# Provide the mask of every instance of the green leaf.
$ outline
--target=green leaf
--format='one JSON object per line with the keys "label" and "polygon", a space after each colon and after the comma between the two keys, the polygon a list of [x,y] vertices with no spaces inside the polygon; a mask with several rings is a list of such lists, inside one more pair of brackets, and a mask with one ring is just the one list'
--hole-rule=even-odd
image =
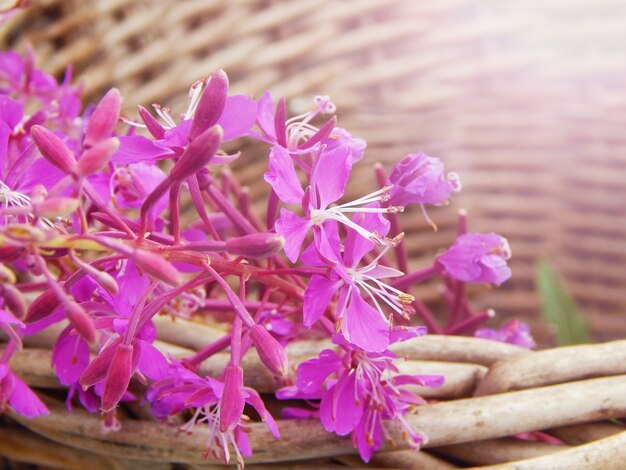
{"label": "green leaf", "polygon": [[556,328],[558,345],[569,345],[589,343],[590,339],[587,322],[577,306],[575,301],[569,292],[563,278],[547,260],[542,260],[538,262],[536,282],[542,305],[542,314],[545,320]]}

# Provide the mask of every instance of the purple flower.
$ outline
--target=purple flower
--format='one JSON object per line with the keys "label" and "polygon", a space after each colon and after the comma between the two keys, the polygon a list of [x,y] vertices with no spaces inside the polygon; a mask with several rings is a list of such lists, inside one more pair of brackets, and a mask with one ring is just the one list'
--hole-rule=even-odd
{"label": "purple flower", "polygon": [[[322,265],[326,262],[332,263],[332,268],[329,276],[313,275],[305,292],[303,310],[303,324],[310,328],[324,313],[333,297],[338,293],[336,314],[338,327],[347,341],[365,350],[378,352],[386,350],[389,343],[390,320],[384,312],[381,305],[387,305],[394,312],[407,318],[412,311],[410,305],[414,298],[383,282],[383,278],[401,276],[402,272],[378,264],[378,258],[360,268],[361,259],[377,245],[352,231],[347,233],[343,253],[340,252],[340,242],[336,231],[329,230],[328,243],[323,245],[321,249],[315,250],[308,249],[303,256],[303,261],[311,265]],[[355,214],[353,221],[365,230],[385,235],[389,229],[389,223],[377,213]],[[375,307],[369,304],[362,296],[370,299]],[[322,258],[314,256],[318,250]]]}
{"label": "purple flower", "polygon": [[[366,239],[375,241],[379,245],[389,245],[393,241],[385,238],[375,231],[370,231],[355,223],[347,216],[357,212],[370,213],[385,213],[401,210],[393,206],[385,208],[377,207],[372,203],[385,200],[388,187],[353,201],[335,206],[330,206],[342,197],[352,168],[351,159],[352,154],[347,146],[339,146],[330,151],[323,151],[319,157],[311,175],[309,185],[305,192],[299,182],[291,156],[284,148],[276,146],[272,149],[269,159],[269,171],[263,176],[281,200],[288,204],[301,204],[306,217],[300,217],[287,209],[281,209],[279,218],[275,224],[275,230],[285,238],[284,252],[290,261],[296,262],[303,242],[309,230],[313,229],[315,240],[318,247],[323,243],[324,227],[328,228],[328,221],[338,222],[357,232]],[[364,204],[370,207],[363,208]]]}
{"label": "purple flower", "polygon": [[437,387],[443,385],[443,377],[426,375],[401,375],[393,362],[395,355],[389,352],[379,354],[367,352],[350,346],[339,340],[345,351],[340,353],[327,349],[321,352],[319,357],[303,362],[298,366],[296,385],[279,390],[276,395],[280,399],[289,399],[300,398],[308,401],[319,400],[319,417],[325,429],[342,436],[352,434],[353,445],[357,447],[363,460],[367,462],[381,445],[383,437],[388,438],[385,421],[396,420],[403,426],[409,446],[418,448],[424,437],[410,428],[403,418],[410,407],[426,403],[423,399],[403,388],[406,385],[415,385]]}
{"label": "purple flower", "polygon": [[[250,457],[252,452],[247,435],[250,429],[247,425],[248,418],[241,413],[237,420],[231,410],[223,411],[223,406],[236,406],[238,410],[243,408],[240,403],[233,403],[232,398],[226,395],[224,382],[208,377],[202,378],[175,361],[171,364],[166,378],[152,384],[147,394],[147,398],[151,405],[154,415],[161,418],[189,409],[193,411],[193,416],[181,429],[189,432],[195,425],[207,424],[209,436],[205,453],[221,460],[225,463],[229,463],[231,448],[235,453],[237,463],[243,467],[243,457]],[[254,408],[275,437],[280,437],[275,421],[264,405],[258,393],[249,387],[242,387],[244,402]],[[228,416],[227,426],[221,426],[220,416]]]}
{"label": "purple flower", "polygon": [[355,154],[351,158],[351,162],[360,159],[362,155],[360,141],[353,144],[348,142],[351,137],[348,133],[332,136],[331,132],[335,131],[336,117],[331,118],[319,129],[309,123],[318,115],[332,114],[336,111],[336,107],[330,100],[328,96],[315,96],[313,107],[304,113],[287,119],[286,103],[283,97],[279,100],[274,111],[273,101],[269,92],[265,92],[258,102],[258,113],[256,122],[262,134],[254,134],[258,139],[287,151],[291,154],[307,154],[319,149],[320,145],[329,143],[334,139],[341,137],[341,141],[346,147],[355,148]]}
{"label": "purple flower", "polygon": [[498,329],[485,328],[476,331],[474,336],[478,338],[488,339],[507,343],[530,349],[534,348],[536,345],[531,335],[530,328],[527,324],[515,319],[510,321]]}
{"label": "purple flower", "polygon": [[458,177],[455,173],[444,174],[444,168],[442,162],[437,158],[431,157],[421,152],[420,153],[407,155],[395,166],[388,180],[388,184],[393,185],[390,194],[389,204],[405,206],[411,203],[426,204],[441,204],[448,200],[453,192],[460,191],[461,187]]}
{"label": "purple flower", "polygon": [[436,262],[440,269],[448,275],[462,282],[501,284],[511,276],[511,271],[506,262],[512,256],[507,240],[503,237],[494,233],[485,234],[477,233],[467,233],[458,237],[452,246],[444,253],[437,257]]}
{"label": "purple flower", "polygon": [[[102,397],[102,411],[111,411],[123,397],[132,376],[137,373],[141,377],[147,377],[157,381],[166,373],[168,365],[167,360],[152,344],[156,338],[156,330],[150,320],[140,327],[139,319],[144,309],[147,295],[151,292],[148,276],[139,274],[133,262],[126,260],[115,277],[119,286],[119,294],[113,295],[103,289],[98,288],[99,296],[102,302],[91,307],[98,313],[97,322],[101,330],[107,332],[108,339],[98,354],[81,372],[79,381],[84,388],[99,385],[103,386]],[[64,356],[65,362],[69,358]]]}
{"label": "purple flower", "polygon": [[[120,137],[120,148],[111,161],[115,163],[127,163],[149,162],[169,158],[176,158],[181,155],[188,144],[205,130],[217,123],[223,130],[222,141],[228,141],[248,134],[257,116],[257,102],[243,95],[226,96],[229,81],[222,71],[212,74],[208,82],[202,81],[197,82],[190,88],[190,105],[179,124],[170,116],[170,109],[155,105],[156,112],[164,124],[159,123],[147,110],[140,108],[140,115],[144,123],[141,127],[146,127],[152,136],[152,139],[137,135]],[[231,162],[235,157],[215,156],[212,161],[213,165]]]}

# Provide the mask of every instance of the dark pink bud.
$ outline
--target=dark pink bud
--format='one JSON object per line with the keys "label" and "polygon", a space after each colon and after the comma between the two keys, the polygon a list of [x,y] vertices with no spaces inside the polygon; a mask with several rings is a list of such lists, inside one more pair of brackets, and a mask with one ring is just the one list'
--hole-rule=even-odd
{"label": "dark pink bud", "polygon": [[87,177],[97,172],[106,165],[107,165],[113,155],[119,147],[119,140],[116,138],[110,138],[99,142],[84,152],[83,153],[73,169],[73,173],[80,177]]}
{"label": "dark pink bud", "polygon": [[240,366],[233,364],[228,364],[224,372],[224,386],[223,393],[221,398],[219,423],[221,432],[225,432],[232,431],[239,422],[243,413],[245,402],[243,391],[243,371]]}
{"label": "dark pink bud", "polygon": [[96,328],[93,320],[83,308],[77,303],[73,301],[69,301],[64,304],[64,310],[71,324],[82,337],[89,343],[95,343],[96,337]]}
{"label": "dark pink bud", "polygon": [[79,381],[84,390],[86,390],[90,387],[95,385],[100,382],[106,377],[109,366],[116,351],[118,346],[122,342],[120,337],[101,350],[85,369],[82,374]]}
{"label": "dark pink bud", "polygon": [[37,125],[32,127],[31,134],[36,144],[44,158],[53,165],[68,174],[76,162],[76,160],[73,154],[61,139],[45,128]]}
{"label": "dark pink bud", "polygon": [[38,296],[28,307],[25,318],[25,323],[34,323],[52,314],[60,304],[60,302],[54,292],[50,288]]}
{"label": "dark pink bud", "polygon": [[101,411],[106,412],[110,411],[115,408],[127,390],[133,371],[133,346],[121,343],[116,349],[109,366],[104,382],[101,406]]}
{"label": "dark pink bud", "polygon": [[165,130],[157,120],[142,106],[138,106],[140,115],[147,129],[150,133],[155,139],[163,139],[165,134]]}
{"label": "dark pink bud", "polygon": [[119,92],[116,88],[112,88],[102,99],[93,112],[89,120],[85,133],[84,146],[88,147],[94,145],[100,141],[109,138],[113,133],[119,119],[121,106],[121,96]]}
{"label": "dark pink bud", "polygon": [[283,377],[287,375],[289,371],[289,367],[287,355],[283,347],[278,342],[263,326],[256,324],[250,328],[250,337],[263,364],[277,377]]}
{"label": "dark pink bud", "polygon": [[205,131],[190,143],[171,170],[169,177],[173,182],[181,182],[188,177],[196,173],[200,170],[212,159],[219,148],[223,132],[221,126],[213,126]]}
{"label": "dark pink bud", "polygon": [[225,105],[228,89],[228,79],[224,71],[221,70],[212,74],[198,103],[191,127],[188,137],[191,142],[208,129],[217,123],[223,111]]}
{"label": "dark pink bud", "polygon": [[237,256],[242,256],[250,258],[259,259],[266,258],[278,252],[283,248],[285,240],[281,235],[272,233],[253,233],[255,234],[246,235],[239,237],[231,238],[226,241],[226,249],[228,253]]}
{"label": "dark pink bud", "polygon": [[16,287],[9,284],[4,284],[6,285],[1,286],[3,291],[2,294],[4,298],[5,305],[18,319],[22,319],[25,315],[27,310],[26,302],[22,293]]}
{"label": "dark pink bud", "polygon": [[170,285],[175,286],[182,284],[182,278],[180,274],[172,264],[159,255],[155,253],[140,249],[136,249],[129,257],[142,269],[152,276]]}

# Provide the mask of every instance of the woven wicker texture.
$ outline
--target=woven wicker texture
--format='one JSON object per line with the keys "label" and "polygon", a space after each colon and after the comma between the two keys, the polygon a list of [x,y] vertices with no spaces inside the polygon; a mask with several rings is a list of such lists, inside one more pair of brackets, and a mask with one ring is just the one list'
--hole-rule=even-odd
{"label": "woven wicker texture", "polygon": [[[560,268],[589,318],[596,337],[607,339],[626,335],[623,313],[626,308],[626,184],[623,177],[626,171],[626,86],[623,79],[626,71],[626,3],[615,0],[518,2],[451,0],[428,2],[407,0],[287,1],[251,0],[196,1],[104,0],[41,0],[6,23],[0,33],[0,45],[23,47],[26,40],[35,45],[41,66],[58,74],[70,63],[84,79],[87,95],[93,98],[112,85],[121,88],[129,110],[137,103],[162,102],[182,110],[188,84],[221,67],[228,72],[235,91],[257,94],[265,88],[292,98],[293,112],[315,93],[330,94],[338,106],[341,125],[369,141],[368,160],[391,162],[416,149],[442,157],[449,168],[460,172],[465,189],[453,205],[469,209],[472,230],[496,231],[511,239],[514,277],[505,287],[481,292],[475,302],[493,307],[504,316],[522,316],[531,321],[542,341],[547,339],[547,330],[538,324],[539,304],[532,285],[537,257],[548,257]],[[454,210],[433,210],[431,214],[440,226],[439,236],[433,236],[417,210],[411,219],[414,225],[405,227],[412,257],[417,265],[454,238]],[[252,196],[258,200],[266,189],[261,183],[262,159],[252,155],[239,166],[241,179],[252,187]],[[373,176],[363,167],[353,193],[375,184]]]}

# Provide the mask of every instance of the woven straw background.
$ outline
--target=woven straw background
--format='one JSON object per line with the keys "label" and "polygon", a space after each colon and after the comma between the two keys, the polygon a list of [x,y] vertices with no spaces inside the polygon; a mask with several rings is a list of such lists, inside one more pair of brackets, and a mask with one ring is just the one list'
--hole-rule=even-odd
{"label": "woven straw background", "polygon": [[[560,268],[589,319],[595,336],[602,340],[626,335],[626,181],[626,3],[615,0],[546,0],[533,2],[445,0],[435,2],[414,0],[309,0],[287,1],[253,0],[91,0],[31,0],[32,8],[15,16],[0,29],[0,47],[24,47],[27,40],[35,46],[41,66],[59,75],[69,63],[84,78],[87,97],[96,99],[110,85],[121,88],[129,111],[137,104],[166,103],[182,111],[189,83],[219,68],[225,68],[236,91],[256,94],[267,88],[292,99],[293,112],[315,93],[330,94],[338,106],[341,125],[369,142],[368,161],[392,162],[411,151],[423,150],[444,160],[448,168],[460,172],[465,190],[452,205],[469,209],[471,230],[497,231],[510,239],[514,255],[514,279],[499,289],[479,289],[476,304],[493,306],[503,317],[522,316],[533,324],[541,342],[549,341],[548,329],[541,326],[533,283],[536,259],[546,256]],[[455,210],[446,207],[430,211],[441,230],[434,237],[417,211],[405,216],[407,237],[416,266],[432,258],[433,253],[453,240]],[[239,165],[239,174],[258,201],[265,192],[259,176],[264,169],[260,153],[252,151]],[[361,165],[351,190],[355,194],[375,185],[372,173]],[[433,298],[434,288],[423,292]]]}

